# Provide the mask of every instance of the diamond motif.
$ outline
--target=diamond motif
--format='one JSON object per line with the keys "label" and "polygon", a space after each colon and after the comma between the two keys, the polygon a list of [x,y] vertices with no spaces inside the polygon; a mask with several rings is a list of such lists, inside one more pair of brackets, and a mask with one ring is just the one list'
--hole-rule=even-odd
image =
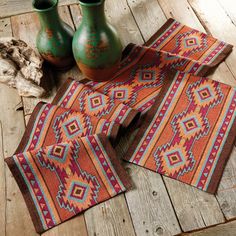
{"label": "diamond motif", "polygon": [[69,120],[63,124],[63,127],[68,136],[71,138],[83,132],[82,129],[81,125],[78,119],[77,118],[73,118]]}
{"label": "diamond motif", "polygon": [[182,155],[181,151],[179,150],[175,151],[172,151],[168,153],[166,153],[165,157],[167,162],[170,167],[176,166],[182,164],[184,160],[185,159],[181,157]]}
{"label": "diamond motif", "polygon": [[183,121],[184,126],[187,132],[191,131],[199,127],[198,126],[196,119],[193,117],[187,120]]}
{"label": "diamond motif", "polygon": [[142,70],[141,72],[140,70],[139,77],[139,81],[142,82],[147,82],[154,81],[156,78],[154,69],[153,71],[151,70]]}
{"label": "diamond motif", "polygon": [[82,203],[84,202],[84,201],[87,197],[89,189],[89,185],[88,185],[84,183],[80,182],[76,181],[78,182],[73,181],[71,184],[70,190],[69,190],[68,194],[68,198],[75,201]]}
{"label": "diamond motif", "polygon": [[101,95],[94,95],[96,96],[89,97],[89,103],[91,110],[96,109],[102,106],[103,106],[103,99]]}
{"label": "diamond motif", "polygon": [[49,158],[51,158],[55,160],[63,163],[65,160],[67,156],[68,152],[68,145],[67,145],[57,144],[59,145],[51,146],[53,147],[49,149],[48,154]]}
{"label": "diamond motif", "polygon": [[113,93],[113,98],[116,99],[122,100],[126,99],[127,93],[127,91],[122,89],[122,91],[120,88],[119,90],[115,90]]}
{"label": "diamond motif", "polygon": [[199,45],[198,42],[197,38],[193,37],[189,38],[184,39],[185,46],[187,47],[191,47]]}
{"label": "diamond motif", "polygon": [[211,97],[212,96],[210,91],[209,88],[205,87],[207,88],[203,88],[203,89],[197,91],[198,94],[201,100],[203,100],[203,101]]}

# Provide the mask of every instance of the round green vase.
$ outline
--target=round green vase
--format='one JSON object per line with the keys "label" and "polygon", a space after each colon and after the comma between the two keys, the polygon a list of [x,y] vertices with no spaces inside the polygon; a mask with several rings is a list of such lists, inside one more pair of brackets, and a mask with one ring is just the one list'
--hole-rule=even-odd
{"label": "round green vase", "polygon": [[104,0],[79,0],[80,5],[82,10],[82,21],[79,27],[74,35],[72,45],[74,57],[78,66],[84,75],[89,79],[96,81],[104,81],[109,80],[118,68],[122,53],[122,46],[119,38],[115,30],[111,25],[107,23],[104,10]]}
{"label": "round green vase", "polygon": [[58,9],[57,8],[58,4],[58,0],[34,0],[33,3],[34,10],[37,12],[40,22],[41,28],[37,36],[36,45],[39,52],[43,58],[57,69],[61,70],[68,69],[74,64],[74,60],[72,50],[72,42],[74,31],[69,25],[62,21],[58,13]]}

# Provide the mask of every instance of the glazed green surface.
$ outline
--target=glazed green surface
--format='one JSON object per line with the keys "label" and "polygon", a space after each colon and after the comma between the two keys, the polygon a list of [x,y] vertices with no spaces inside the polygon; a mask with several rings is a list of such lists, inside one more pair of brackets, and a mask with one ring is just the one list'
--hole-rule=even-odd
{"label": "glazed green surface", "polygon": [[39,52],[44,58],[46,60],[53,64],[57,67],[61,67],[69,65],[73,62],[72,43],[73,36],[74,32],[72,28],[60,19],[57,9],[57,0],[53,6],[52,1],[48,0],[44,1],[45,9],[41,5],[37,5],[37,0],[35,0],[34,6],[40,7],[35,9],[38,14],[39,20],[40,20],[41,28],[37,36],[36,44]]}
{"label": "glazed green surface", "polygon": [[98,1],[91,1],[91,4],[87,3],[85,4],[80,2],[81,4],[83,18],[81,23],[74,36],[73,41],[73,51],[76,62],[80,62],[92,68],[103,68],[108,67],[119,61],[121,56],[122,50],[122,46],[118,36],[115,30],[111,25],[107,23],[104,11],[104,2],[105,1],[101,0],[98,5]]}

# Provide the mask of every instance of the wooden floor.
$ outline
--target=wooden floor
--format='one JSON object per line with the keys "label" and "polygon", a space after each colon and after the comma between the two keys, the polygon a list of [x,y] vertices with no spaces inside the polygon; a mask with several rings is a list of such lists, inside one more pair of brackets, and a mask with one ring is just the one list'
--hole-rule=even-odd
{"label": "wooden floor", "polygon": [[[234,148],[216,195],[210,195],[194,188],[133,165],[126,164],[126,169],[130,174],[135,185],[135,189],[96,206],[88,210],[83,214],[46,232],[44,236],[58,235],[67,236],[110,236],[117,235],[122,236],[175,235],[183,233],[190,235],[236,235],[236,183],[236,146]],[[115,25],[121,37],[124,46],[129,42],[143,44],[169,17],[173,17],[183,23],[212,35],[236,46],[236,5],[234,0],[124,0],[106,0],[106,13],[111,23]],[[32,222],[22,196],[9,170],[4,163],[3,159],[13,154],[20,140],[31,112],[39,100],[19,97],[16,91],[0,84],[0,131],[1,135],[0,144],[0,236],[8,235],[13,236],[18,235],[31,236],[36,235]],[[13,36],[21,38],[31,45],[35,47],[35,39],[39,26],[35,13],[22,14],[32,11],[30,0],[0,0],[0,36]],[[236,87],[236,50],[234,50],[223,64],[219,66],[212,78]],[[50,97],[44,100],[50,102],[61,83],[69,76],[81,79],[81,75],[76,68],[66,73],[57,73],[47,70],[45,78],[49,81],[52,92]],[[61,1],[60,13],[63,19],[73,27],[77,27],[81,19],[78,5],[65,5],[71,3],[75,3],[75,0]],[[121,157],[127,146],[125,141],[119,152]],[[185,233],[186,232],[201,230],[198,232]]]}

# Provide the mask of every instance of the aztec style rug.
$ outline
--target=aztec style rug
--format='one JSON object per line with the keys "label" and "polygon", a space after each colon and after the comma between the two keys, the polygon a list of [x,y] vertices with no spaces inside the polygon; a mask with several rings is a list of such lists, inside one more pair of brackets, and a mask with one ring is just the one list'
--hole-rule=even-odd
{"label": "aztec style rug", "polygon": [[231,45],[170,19],[164,25],[144,46],[129,44],[123,52],[123,58],[117,72],[109,81],[100,83],[84,80],[79,82],[69,78],[58,92],[52,104],[39,103],[32,114],[21,142],[13,157],[9,157],[6,161],[24,196],[37,232],[42,232],[66,220],[92,206],[125,191],[130,187],[129,178],[120,164],[116,159],[114,151],[110,145],[109,140],[115,145],[122,134],[130,128],[142,124],[124,159],[129,162],[146,168],[193,186],[210,193],[215,193],[236,137],[236,89],[224,84],[202,77],[213,71],[216,65],[223,61],[232,49]]}
{"label": "aztec style rug", "polygon": [[88,208],[94,205],[104,201],[130,188],[129,178],[117,158],[113,149],[104,135],[95,135],[75,139],[65,143],[60,143],[21,153],[7,159],[6,161],[17,182],[21,189],[37,232],[41,233],[65,221]]}

